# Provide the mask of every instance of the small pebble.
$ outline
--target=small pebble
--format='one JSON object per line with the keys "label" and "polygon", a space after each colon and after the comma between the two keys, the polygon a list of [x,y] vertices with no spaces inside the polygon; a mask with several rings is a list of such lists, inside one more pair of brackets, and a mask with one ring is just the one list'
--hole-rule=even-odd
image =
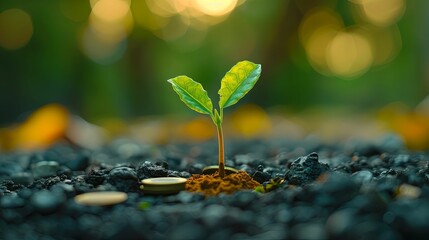
{"label": "small pebble", "polygon": [[42,162],[38,162],[32,165],[32,171],[34,178],[38,178],[54,176],[58,173],[57,172],[60,168],[59,164],[57,162],[53,161],[40,161]]}
{"label": "small pebble", "polygon": [[116,167],[118,168],[113,168],[109,173],[107,178],[109,183],[116,187],[119,191],[129,192],[133,192],[138,191],[139,187],[137,174],[135,170],[133,168],[127,167]]}

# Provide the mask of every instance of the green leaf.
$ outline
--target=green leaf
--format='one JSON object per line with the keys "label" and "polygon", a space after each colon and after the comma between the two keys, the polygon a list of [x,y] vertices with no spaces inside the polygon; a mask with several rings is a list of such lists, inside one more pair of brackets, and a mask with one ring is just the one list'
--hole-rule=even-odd
{"label": "green leaf", "polygon": [[221,87],[218,93],[219,93],[220,97],[219,106],[222,109],[230,106],[236,103],[243,97],[252,89],[259,77],[261,73],[261,65],[246,61],[239,62],[228,71],[221,81]]}
{"label": "green leaf", "polygon": [[170,84],[171,83],[174,90],[179,96],[182,101],[191,109],[200,113],[212,115],[212,111],[213,107],[211,100],[208,96],[207,92],[203,88],[201,84],[197,82],[186,76],[179,76],[174,78],[167,80]]}

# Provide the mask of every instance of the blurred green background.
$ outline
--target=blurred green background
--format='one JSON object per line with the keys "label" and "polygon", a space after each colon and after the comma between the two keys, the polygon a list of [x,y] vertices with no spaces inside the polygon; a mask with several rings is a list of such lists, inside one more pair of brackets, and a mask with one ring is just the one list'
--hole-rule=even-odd
{"label": "blurred green background", "polygon": [[336,1],[300,0],[117,0],[37,0],[0,1],[0,125],[18,121],[23,115],[47,103],[60,103],[87,120],[96,122],[106,118],[132,119],[139,116],[183,113],[192,114],[179,100],[165,80],[175,76],[185,74],[202,83],[214,100],[222,77],[236,62],[246,59],[263,65],[262,75],[254,90],[242,101],[255,103],[267,109],[282,106],[293,111],[299,111],[311,108],[343,108],[358,112],[377,109],[397,100],[411,106],[417,105],[429,92],[429,27],[429,1],[383,0],[340,0]]}

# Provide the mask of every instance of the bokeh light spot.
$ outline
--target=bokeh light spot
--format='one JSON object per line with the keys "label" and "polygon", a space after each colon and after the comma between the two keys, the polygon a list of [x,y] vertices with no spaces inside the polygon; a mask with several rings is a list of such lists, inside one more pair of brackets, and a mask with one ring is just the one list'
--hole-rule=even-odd
{"label": "bokeh light spot", "polygon": [[325,7],[321,7],[310,11],[305,15],[300,25],[299,30],[299,36],[301,41],[304,46],[310,41],[316,31],[320,28],[336,30],[337,31],[344,28],[344,25],[342,21],[340,16],[336,12],[331,9]]}
{"label": "bokeh light spot", "polygon": [[144,1],[133,1],[131,7],[135,21],[141,26],[149,30],[153,31],[157,31],[162,28],[168,23],[169,19],[152,13],[148,6],[148,3]]}
{"label": "bokeh light spot", "polygon": [[121,58],[125,52],[127,43],[125,38],[121,42],[113,41],[109,41],[109,39],[104,39],[92,29],[88,27],[85,32],[83,38],[83,49],[87,56],[95,62],[102,64],[109,64],[114,62]]}
{"label": "bokeh light spot", "polygon": [[374,64],[379,65],[387,63],[396,57],[402,47],[402,41],[400,31],[396,25],[392,25],[391,27],[386,28],[372,27],[374,28],[366,27],[367,38],[370,40],[372,48],[374,51]]}
{"label": "bokeh light spot", "polygon": [[196,6],[202,13],[213,16],[221,16],[230,13],[235,7],[237,3],[237,0],[196,0],[195,3]]}
{"label": "bokeh light spot", "polygon": [[267,113],[260,107],[256,105],[251,104],[247,104],[238,108],[231,116],[231,120],[232,126],[237,133],[242,137],[249,138],[253,138],[266,135],[270,133],[271,129],[271,122]]}
{"label": "bokeh light spot", "polygon": [[3,11],[0,15],[0,44],[3,48],[7,49],[12,50],[18,49],[24,47],[30,40],[33,34],[33,26],[31,18],[25,11],[18,9],[11,9]]}
{"label": "bokeh light spot", "polygon": [[123,0],[99,0],[94,6],[92,10],[94,15],[102,21],[111,22],[119,21],[125,17],[129,11],[129,4],[127,1]]}
{"label": "bokeh light spot", "polygon": [[387,26],[396,23],[402,16],[405,10],[405,0],[352,0],[352,2],[359,4],[361,12],[365,19],[375,25],[382,26]]}
{"label": "bokeh light spot", "polygon": [[327,58],[327,62],[330,69],[334,74],[344,77],[353,77],[360,74],[366,72],[371,65],[373,60],[373,55],[371,47],[368,39],[357,33],[349,32],[342,32],[337,34],[328,47]]}
{"label": "bokeh light spot", "polygon": [[329,70],[326,57],[327,47],[332,40],[334,38],[338,31],[329,27],[321,27],[314,31],[313,34],[306,43],[305,48],[307,55],[309,59],[310,63],[315,70],[323,74],[328,74]]}
{"label": "bokeh light spot", "polygon": [[82,22],[86,20],[87,16],[87,3],[86,1],[66,0],[61,0],[59,3],[59,7],[62,14],[69,19],[75,22]]}
{"label": "bokeh light spot", "polygon": [[89,18],[89,25],[84,32],[82,42],[84,52],[89,58],[98,63],[103,64],[110,64],[120,59],[125,52],[127,43],[127,37],[133,28],[134,22],[132,14],[130,10],[130,0],[91,0],[92,11]]}
{"label": "bokeh light spot", "polygon": [[185,139],[187,139],[195,141],[205,141],[210,139],[214,137],[215,136],[215,132],[213,124],[209,118],[205,117],[200,117],[195,119],[194,119],[184,124],[183,127],[180,132],[181,137]]}
{"label": "bokeh light spot", "polygon": [[313,68],[320,73],[327,75],[329,75],[330,71],[327,65],[326,58],[327,47],[336,34],[344,28],[344,25],[339,15],[331,9],[325,7],[321,7],[312,10],[305,15],[303,20],[300,25],[299,30],[299,35],[301,43],[305,50],[310,63]]}

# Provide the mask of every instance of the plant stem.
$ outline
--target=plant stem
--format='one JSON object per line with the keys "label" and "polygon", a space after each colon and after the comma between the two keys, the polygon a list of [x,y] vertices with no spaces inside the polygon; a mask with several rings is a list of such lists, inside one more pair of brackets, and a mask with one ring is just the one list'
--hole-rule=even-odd
{"label": "plant stem", "polygon": [[220,178],[224,178],[225,174],[224,154],[224,146],[223,133],[221,124],[216,124],[218,136],[218,141],[219,153],[218,151],[219,167],[218,165],[219,174]]}

